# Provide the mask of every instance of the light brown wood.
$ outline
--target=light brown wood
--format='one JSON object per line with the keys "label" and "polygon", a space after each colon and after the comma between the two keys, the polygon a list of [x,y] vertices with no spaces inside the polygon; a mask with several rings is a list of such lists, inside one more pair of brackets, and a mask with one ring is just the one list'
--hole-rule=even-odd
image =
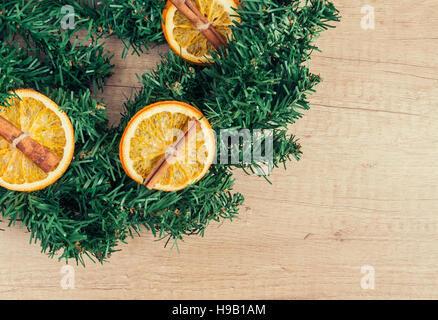
{"label": "light brown wood", "polygon": [[[438,298],[438,38],[438,3],[434,0],[416,1],[338,0],[337,4],[344,17],[337,28],[324,33],[318,44],[325,52],[315,54],[311,62],[313,72],[320,73],[325,80],[311,99],[313,108],[290,129],[301,139],[304,155],[300,163],[290,162],[287,172],[277,168],[271,178],[273,185],[267,184],[262,178],[245,176],[237,171],[236,189],[247,197],[238,220],[210,226],[204,238],[193,237],[180,244],[180,252],[163,248],[163,242],[155,242],[149,233],[131,240],[103,266],[90,263],[86,268],[76,267],[75,290],[63,290],[60,286],[62,265],[40,253],[39,245],[28,245],[29,234],[17,226],[8,228],[5,221],[0,225],[0,271],[0,298],[131,298],[135,299],[264,298],[270,299],[399,298]],[[116,74],[110,81],[105,93],[113,123],[124,99],[122,93],[129,95],[131,86],[138,86],[134,73],[142,73],[161,60],[156,52],[168,50],[164,45],[139,58],[131,57],[125,61],[119,60],[121,46],[114,40],[107,45],[116,55]],[[366,4],[375,6],[376,30],[362,30],[360,23],[362,18],[361,7]],[[361,289],[361,268],[366,264],[375,268],[375,290]]]}

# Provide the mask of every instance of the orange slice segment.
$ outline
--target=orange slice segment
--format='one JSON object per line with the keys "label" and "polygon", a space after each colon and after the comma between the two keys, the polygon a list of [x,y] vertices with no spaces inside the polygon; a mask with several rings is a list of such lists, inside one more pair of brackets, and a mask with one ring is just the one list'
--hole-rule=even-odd
{"label": "orange slice segment", "polygon": [[215,136],[211,126],[200,111],[190,105],[176,101],[165,101],[150,105],[141,110],[132,118],[124,132],[120,145],[120,159],[125,172],[135,181],[142,184],[157,162],[169,149],[169,147],[175,143],[184,127],[191,118],[199,119],[200,126],[194,135],[190,138],[176,158],[155,185],[154,189],[165,191],[175,191],[180,190],[201,179],[207,172],[214,159],[216,149]]}
{"label": "orange slice segment", "polygon": [[[208,53],[215,48],[212,45],[193,25],[186,17],[182,15],[170,1],[168,1],[166,8],[163,12],[163,31],[168,43],[174,52],[179,55],[184,59],[190,62],[203,65],[207,63],[212,56]],[[238,2],[234,0],[193,0],[193,2],[204,16],[208,19],[216,30],[226,39],[232,39],[232,34],[230,27],[233,22],[239,20],[234,9],[238,7]]]}
{"label": "orange slice segment", "polygon": [[67,115],[59,109],[58,105],[47,97],[35,91],[27,89],[21,89],[14,91],[19,98],[14,98],[9,100],[10,106],[0,106],[0,115],[4,117],[22,131],[28,134],[35,140],[59,156],[61,160],[56,168],[50,172],[46,173],[4,139],[0,136],[0,186],[15,191],[24,191],[28,192],[42,189],[52,184],[61,177],[68,167],[72,159],[74,150],[74,133],[72,125]]}

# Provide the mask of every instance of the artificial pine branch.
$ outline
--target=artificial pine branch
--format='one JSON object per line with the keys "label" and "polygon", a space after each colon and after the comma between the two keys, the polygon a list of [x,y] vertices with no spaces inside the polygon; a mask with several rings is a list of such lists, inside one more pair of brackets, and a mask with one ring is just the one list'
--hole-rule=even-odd
{"label": "artificial pine branch", "polygon": [[[143,107],[152,102],[173,99],[193,104],[203,112],[216,130],[231,128],[240,129],[272,129],[274,137],[274,166],[284,165],[292,158],[299,159],[301,150],[296,138],[288,133],[288,127],[302,116],[302,110],[309,109],[308,96],[321,79],[309,71],[309,60],[313,51],[318,49],[314,43],[320,32],[330,27],[331,23],[339,20],[338,12],[331,2],[320,0],[295,1],[285,0],[245,0],[239,10],[241,22],[233,27],[234,39],[224,53],[213,54],[214,64],[204,67],[190,65],[171,52],[164,57],[162,63],[156,70],[140,76],[143,86],[132,99],[126,102],[124,115],[118,128],[108,129],[106,115],[102,107],[104,103],[93,98],[89,87],[101,88],[112,70],[111,58],[103,47],[104,36],[111,34],[118,36],[125,44],[125,55],[131,48],[139,54],[152,43],[164,41],[161,29],[161,11],[165,3],[161,0],[125,1],[106,0],[102,1],[7,0],[0,10],[0,103],[4,104],[11,90],[22,87],[34,88],[49,96],[68,114],[74,126],[76,142],[74,159],[66,173],[53,185],[37,192],[27,193],[0,190],[0,213],[12,226],[18,222],[29,230],[33,241],[39,242],[44,252],[51,256],[58,254],[59,259],[72,259],[84,264],[84,256],[102,262],[118,249],[116,245],[144,229],[151,231],[157,238],[165,238],[169,241],[178,241],[188,235],[203,234],[210,221],[234,220],[243,201],[242,195],[232,193],[233,181],[231,170],[236,167],[244,169],[247,173],[255,172],[259,165],[255,162],[247,164],[214,165],[206,176],[196,184],[178,192],[169,193],[147,189],[133,181],[123,172],[118,156],[118,146],[123,132],[130,118]],[[61,17],[60,8],[66,4],[74,6],[77,22],[74,30],[60,30]],[[81,29],[86,29],[89,45],[77,41],[74,34]]]}

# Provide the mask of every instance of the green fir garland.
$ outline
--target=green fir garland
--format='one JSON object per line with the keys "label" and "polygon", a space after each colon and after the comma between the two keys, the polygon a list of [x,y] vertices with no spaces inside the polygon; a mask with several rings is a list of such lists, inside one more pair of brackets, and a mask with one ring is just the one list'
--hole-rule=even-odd
{"label": "green fir garland", "polygon": [[[28,194],[0,189],[0,210],[2,217],[14,225],[18,222],[30,231],[31,241],[40,242],[43,251],[50,256],[58,254],[60,259],[74,259],[84,265],[84,256],[102,262],[116,250],[119,242],[124,242],[144,227],[158,237],[176,243],[186,235],[203,234],[210,221],[233,220],[243,200],[242,195],[232,192],[233,184],[232,169],[238,167],[253,173],[258,167],[257,163],[246,164],[214,165],[206,176],[200,182],[181,191],[169,193],[147,189],[133,181],[123,172],[118,155],[118,145],[127,123],[134,114],[145,106],[155,101],[178,100],[194,105],[206,115],[215,130],[225,128],[272,129],[274,136],[274,166],[283,165],[292,158],[299,159],[301,152],[296,138],[288,133],[288,126],[302,116],[301,111],[309,108],[307,96],[320,81],[320,77],[310,72],[308,64],[312,51],[319,49],[313,44],[320,32],[330,27],[331,23],[339,20],[338,12],[331,2],[323,0],[245,0],[239,11],[242,22],[232,27],[235,39],[225,51],[214,55],[215,64],[205,67],[193,66],[169,51],[155,71],[146,73],[141,78],[143,86],[125,105],[125,113],[118,127],[109,129],[106,112],[97,106],[104,102],[95,100],[92,93],[102,89],[106,79],[112,73],[111,57],[103,48],[104,38],[109,35],[116,35],[125,45],[124,54],[145,52],[151,45],[165,41],[161,29],[161,12],[165,5],[163,0],[94,1],[25,0],[3,1],[0,8],[0,103],[4,104],[13,89],[32,88],[45,94],[61,106],[71,119],[75,130],[76,146],[74,159],[64,176],[54,184],[43,190]],[[76,23],[73,30],[62,30],[60,26],[64,16],[60,10],[65,5],[71,5],[75,10]],[[78,41],[74,34],[81,29],[87,30],[87,44]]]}

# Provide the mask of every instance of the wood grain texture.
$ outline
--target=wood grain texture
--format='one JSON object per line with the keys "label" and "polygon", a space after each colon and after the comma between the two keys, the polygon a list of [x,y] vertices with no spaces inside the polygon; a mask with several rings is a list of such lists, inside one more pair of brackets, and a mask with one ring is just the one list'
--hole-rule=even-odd
{"label": "wood grain texture", "polygon": [[[438,298],[438,48],[438,4],[435,0],[415,1],[335,0],[344,18],[336,29],[324,33],[318,43],[323,52],[316,54],[311,62],[313,72],[320,73],[325,80],[311,99],[313,108],[290,130],[300,137],[304,153],[302,161],[289,164],[287,172],[282,169],[274,171],[271,186],[259,177],[248,177],[237,171],[236,189],[245,195],[246,201],[238,220],[210,226],[204,238],[188,238],[180,246],[180,252],[163,248],[163,242],[155,242],[148,232],[130,241],[103,266],[90,264],[86,268],[76,267],[75,290],[62,290],[60,286],[62,264],[41,254],[38,245],[28,245],[29,234],[17,226],[8,228],[5,221],[0,225],[0,283],[0,298],[183,299],[221,298],[268,299]],[[116,74],[110,81],[105,93],[112,121],[116,122],[126,95],[138,84],[134,73],[141,74],[160,61],[159,53],[167,51],[167,46],[161,46],[140,57],[120,60],[121,44],[111,39],[106,47],[115,53]],[[375,30],[361,30],[361,7],[368,4],[375,7],[376,23]],[[360,285],[362,265],[372,265],[375,269],[375,290],[363,290]]]}

